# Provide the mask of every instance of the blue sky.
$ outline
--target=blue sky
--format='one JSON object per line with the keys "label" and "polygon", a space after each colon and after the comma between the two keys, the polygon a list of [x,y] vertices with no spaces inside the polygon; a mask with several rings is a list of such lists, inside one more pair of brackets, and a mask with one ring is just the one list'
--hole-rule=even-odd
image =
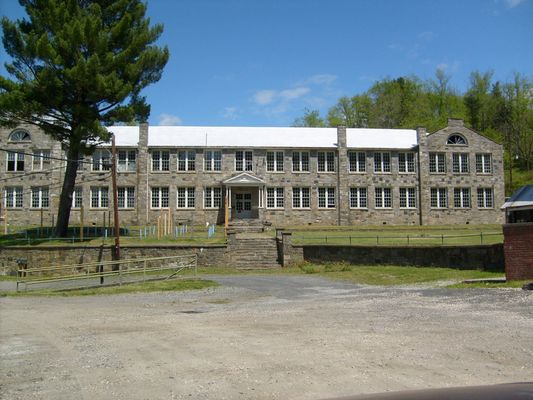
{"label": "blue sky", "polygon": [[[148,13],[153,23],[164,23],[165,29],[159,43],[168,45],[171,55],[161,80],[144,91],[152,107],[150,124],[269,126],[288,126],[308,108],[326,113],[339,97],[364,92],[376,80],[414,74],[423,79],[433,78],[436,68],[443,68],[452,77],[451,84],[460,92],[467,87],[470,71],[493,69],[495,79],[509,81],[515,71],[533,76],[533,0],[228,0],[148,0]],[[20,18],[23,14],[16,0],[0,0],[0,12],[10,18]],[[0,57],[7,58],[2,50]]]}

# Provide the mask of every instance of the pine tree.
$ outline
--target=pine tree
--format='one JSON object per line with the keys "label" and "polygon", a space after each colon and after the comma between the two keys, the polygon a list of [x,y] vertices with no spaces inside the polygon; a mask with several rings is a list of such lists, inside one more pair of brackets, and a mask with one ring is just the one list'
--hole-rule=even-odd
{"label": "pine tree", "polygon": [[68,227],[73,192],[81,154],[92,154],[95,144],[110,139],[105,127],[119,121],[146,121],[149,115],[150,108],[141,92],[143,88],[159,80],[169,57],[168,49],[159,47],[154,44],[164,30],[161,24],[150,26],[150,20],[145,16],[146,6],[141,0],[19,0],[28,15],[27,19],[11,21],[4,17],[1,22],[3,33],[3,44],[12,61],[4,65],[11,78],[0,76],[0,124],[4,126],[15,126],[21,123],[29,123],[37,126],[62,144],[67,160],[65,175],[59,205],[56,234],[60,236],[66,236]]}

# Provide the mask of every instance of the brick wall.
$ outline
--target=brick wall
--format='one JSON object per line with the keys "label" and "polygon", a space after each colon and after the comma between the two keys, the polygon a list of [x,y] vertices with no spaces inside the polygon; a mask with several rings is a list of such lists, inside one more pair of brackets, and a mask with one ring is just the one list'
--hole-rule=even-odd
{"label": "brick wall", "polygon": [[514,224],[503,224],[505,263],[505,271],[507,280],[518,280],[533,279],[533,223],[518,223]]}

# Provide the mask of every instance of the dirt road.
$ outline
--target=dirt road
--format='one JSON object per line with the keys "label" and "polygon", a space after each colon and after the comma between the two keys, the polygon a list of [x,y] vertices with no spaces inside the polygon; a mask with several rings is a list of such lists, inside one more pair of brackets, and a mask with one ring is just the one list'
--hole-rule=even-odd
{"label": "dirt road", "polygon": [[309,276],[216,276],[222,287],[195,292],[56,298],[0,298],[0,398],[7,399],[312,399],[344,395],[416,388],[453,386],[533,380],[533,294],[520,290],[450,290],[434,288],[388,288],[362,287]]}

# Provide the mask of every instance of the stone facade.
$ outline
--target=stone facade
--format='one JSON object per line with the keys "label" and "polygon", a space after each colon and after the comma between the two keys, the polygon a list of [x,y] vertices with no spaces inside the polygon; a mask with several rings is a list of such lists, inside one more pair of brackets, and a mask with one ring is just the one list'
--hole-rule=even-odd
{"label": "stone facade", "polygon": [[[448,127],[428,135],[422,127],[416,133],[418,143],[407,149],[403,148],[348,146],[346,127],[337,128],[337,142],[326,149],[303,145],[299,149],[281,143],[265,148],[251,147],[244,141],[241,147],[209,147],[149,146],[150,128],[145,123],[139,127],[137,144],[117,146],[123,157],[134,157],[133,161],[123,161],[125,168],[119,168],[118,184],[123,196],[120,212],[120,225],[154,225],[159,217],[166,216],[175,222],[192,224],[223,223],[225,219],[224,203],[227,198],[230,219],[250,218],[280,226],[311,224],[336,225],[383,224],[416,224],[502,223],[503,215],[499,208],[504,201],[503,147],[465,127],[461,120],[450,120]],[[34,127],[22,126],[16,129],[0,129],[0,148],[4,153],[0,158],[2,197],[2,215],[12,225],[52,225],[57,214],[58,200],[65,167],[64,154],[60,145]],[[101,225],[112,216],[111,178],[107,168],[94,168],[91,157],[85,157],[78,174],[79,201],[71,214],[71,225],[79,225],[83,209],[84,225]],[[221,154],[221,167],[219,171],[208,171],[203,158],[213,149]],[[294,151],[309,154],[309,171],[293,171]],[[250,170],[236,171],[236,152],[252,151]],[[169,169],[165,171],[153,171],[153,154],[168,154]],[[187,164],[186,172],[178,169],[178,154],[194,154],[194,166]],[[330,155],[334,158],[327,172],[318,172],[319,158]],[[267,171],[268,153],[273,153],[277,163],[283,165],[280,171]],[[435,162],[436,153],[442,162],[442,169],[431,173],[430,164]],[[221,199],[207,204],[206,192],[215,189],[211,196]],[[157,203],[153,196],[165,197],[168,189],[168,204]],[[299,189],[302,200],[298,207],[293,197]],[[39,157],[39,150],[45,150],[50,159]],[[353,167],[356,158],[361,168]],[[29,135],[13,134],[18,130]],[[463,138],[450,144],[450,139]],[[391,138],[396,130],[390,130]]]}

